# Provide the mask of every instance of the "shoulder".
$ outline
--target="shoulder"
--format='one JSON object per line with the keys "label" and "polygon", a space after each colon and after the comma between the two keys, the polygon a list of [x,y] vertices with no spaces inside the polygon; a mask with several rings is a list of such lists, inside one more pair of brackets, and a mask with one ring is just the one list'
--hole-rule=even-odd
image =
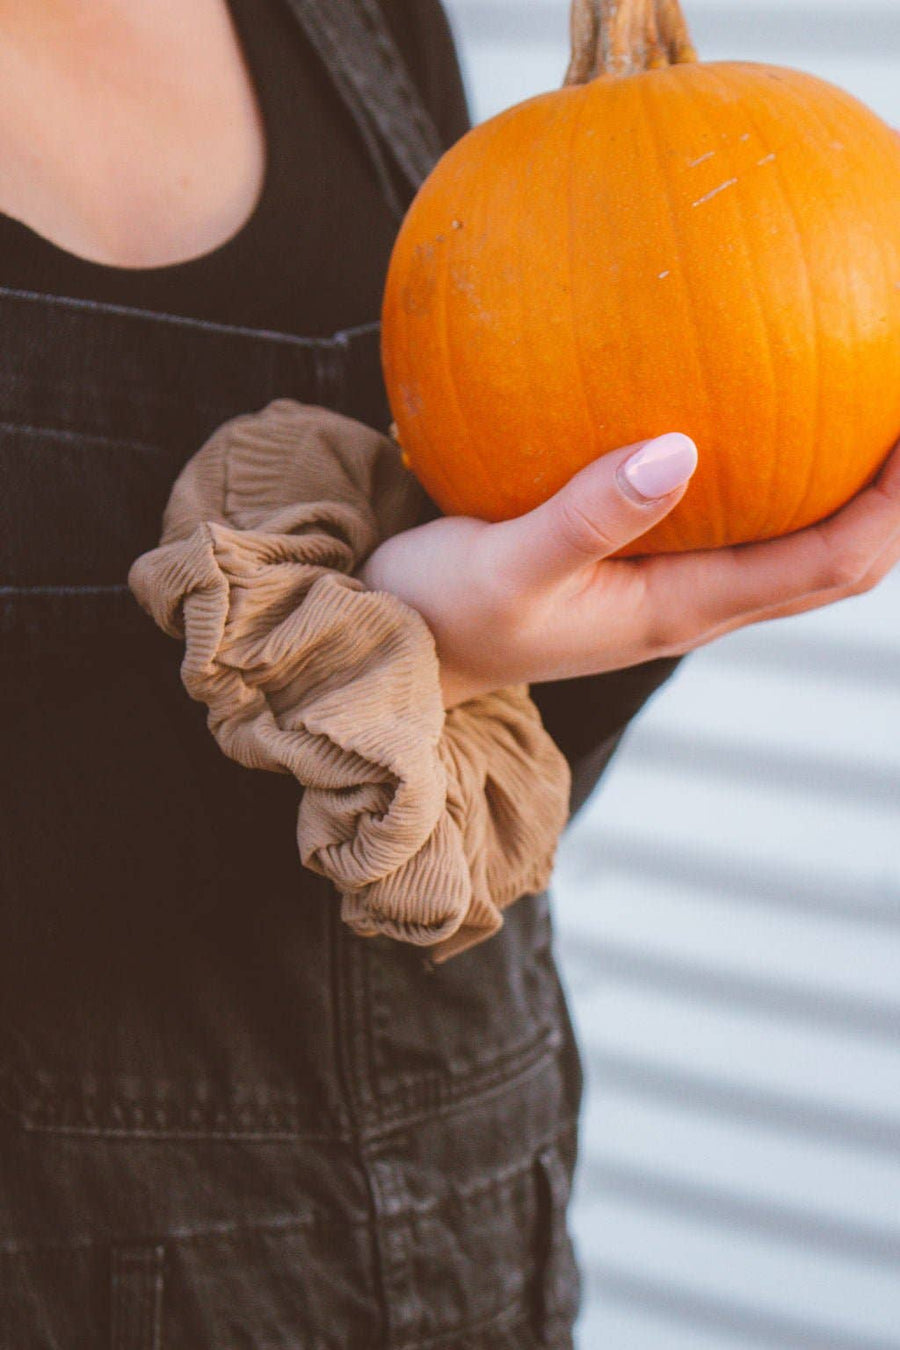
{"label": "shoulder", "polygon": [[386,21],[414,80],[437,126],[445,145],[449,146],[469,128],[470,122],[464,86],[452,31],[441,0],[378,0]]}

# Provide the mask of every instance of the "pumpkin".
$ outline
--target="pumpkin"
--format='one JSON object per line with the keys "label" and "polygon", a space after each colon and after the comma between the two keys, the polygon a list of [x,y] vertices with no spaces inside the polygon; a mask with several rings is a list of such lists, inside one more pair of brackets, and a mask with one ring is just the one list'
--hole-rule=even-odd
{"label": "pumpkin", "polygon": [[408,210],[391,259],[383,308],[383,364],[397,435],[407,463],[442,510],[495,521],[523,513],[553,494],[583,465],[612,450],[674,429],[698,443],[701,464],[680,506],[628,551],[645,553],[714,547],[785,534],[830,515],[870,480],[900,434],[900,137],[855,98],[818,78],[790,69],[737,61],[699,63],[675,0],[574,0],[572,64],[564,88],[535,97],[476,127],[442,158]]}

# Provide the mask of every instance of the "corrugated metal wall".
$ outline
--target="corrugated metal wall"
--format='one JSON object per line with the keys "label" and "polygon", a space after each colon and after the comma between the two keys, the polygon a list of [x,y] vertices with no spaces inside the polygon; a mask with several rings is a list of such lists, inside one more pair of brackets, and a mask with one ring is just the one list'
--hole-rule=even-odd
{"label": "corrugated metal wall", "polygon": [[[784,1350],[900,1350],[900,573],[872,594],[810,616],[744,631],[693,657],[636,725],[614,769],[567,837],[557,871],[556,902],[561,952],[590,1078],[574,1221],[587,1282],[580,1350],[726,1350],[729,1345]],[[800,66],[843,84],[900,127],[900,5],[894,0],[861,4],[686,0],[697,44],[708,58],[735,56]],[[479,117],[558,82],[565,62],[566,0],[449,0]]]}

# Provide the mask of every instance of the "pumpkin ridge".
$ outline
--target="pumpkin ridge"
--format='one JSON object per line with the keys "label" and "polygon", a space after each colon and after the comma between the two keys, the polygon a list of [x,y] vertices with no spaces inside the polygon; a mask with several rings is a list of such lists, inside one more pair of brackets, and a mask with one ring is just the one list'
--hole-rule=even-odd
{"label": "pumpkin ridge", "polygon": [[[747,214],[738,189],[734,195],[740,226],[740,235],[744,253],[755,283],[753,293],[761,330],[766,338],[764,344],[771,377],[770,392],[774,414],[773,438],[776,452],[769,457],[769,473],[765,501],[765,510],[758,510],[756,530],[761,534],[765,527],[764,522],[772,519],[772,508],[778,501],[781,463],[777,452],[783,443],[781,405],[777,364],[775,358],[772,330],[762,298],[763,291],[755,252],[748,242],[746,227]],[[704,63],[704,72],[713,75],[713,84],[723,87],[724,83],[720,78],[716,78],[717,72],[709,69],[711,63]],[[702,103],[697,109],[699,118],[714,131]],[[765,143],[757,124],[749,113],[748,117],[759,142]],[[759,447],[747,446],[747,453],[755,453]]]}
{"label": "pumpkin ridge", "polygon": [[[574,201],[574,175],[569,174],[566,187],[566,199],[567,217],[566,237],[568,284],[568,305],[572,330],[575,361],[579,376],[579,389],[586,413],[586,419],[593,441],[591,463],[597,457],[596,453],[602,443],[586,376],[586,364],[576,303],[575,291],[576,277],[574,267],[575,212]],[[568,147],[570,157],[590,103],[589,94],[585,93],[582,97],[581,106],[573,117]]]}
{"label": "pumpkin ridge", "polygon": [[456,409],[457,419],[464,436],[469,459],[474,461],[480,472],[489,497],[492,491],[492,484],[487,464],[483,458],[483,450],[480,438],[473,436],[460,395],[452,349],[448,311],[447,294],[449,283],[449,250],[443,250],[441,267],[435,292],[439,299],[439,320],[435,328],[440,337],[447,383]]}
{"label": "pumpkin ridge", "polygon": [[[814,282],[803,235],[793,197],[787,191],[780,162],[777,158],[774,162],[775,176],[790,219],[801,260],[808,306],[809,324],[814,352],[814,382],[815,392],[812,434],[807,438],[805,471],[802,475],[804,486],[799,502],[795,499],[789,514],[769,527],[769,535],[790,531],[804,515],[804,505],[808,501],[815,479],[815,469],[822,419],[822,408],[824,387],[823,372],[823,360],[819,330],[819,308],[816,300]],[[759,124],[753,112],[747,110],[748,119],[759,137]],[[780,442],[772,459],[780,464]]]}
{"label": "pumpkin ridge", "polygon": [[[657,177],[666,206],[674,246],[673,251],[684,290],[689,300],[689,310],[694,313],[694,287],[687,264],[682,261],[682,236],[677,222],[678,218],[672,196],[672,186],[665,171],[663,154],[647,94],[646,81],[640,81],[640,96],[638,101],[648,132],[648,137],[658,171]],[[707,429],[713,420],[712,394],[703,358],[703,347],[697,322],[692,320],[691,332],[694,361],[703,393],[705,408],[704,422]],[[661,523],[662,529],[673,536],[679,549],[684,550],[684,537],[678,524],[677,517],[681,502],[673,514]],[[721,541],[724,520],[722,496],[717,474],[713,476],[718,511],[717,534]],[[640,80],[639,76],[627,77]],[[699,447],[701,456],[704,447]]]}
{"label": "pumpkin ridge", "polygon": [[[832,138],[836,135],[832,124],[826,117],[820,104],[813,101],[805,84],[801,83],[799,87],[792,84],[792,89],[796,90],[800,101],[823,126],[827,137]],[[810,472],[806,478],[806,490],[797,510],[788,525],[788,529],[795,529],[806,522],[808,515],[807,503],[814,481],[813,465],[811,461]],[[857,306],[854,302],[848,307],[853,316],[854,330],[857,341],[855,345],[858,350],[860,337],[859,314]],[[847,282],[846,293],[851,296],[853,288],[850,284],[850,256],[847,252],[843,257],[844,265],[843,275]],[[810,456],[815,457],[818,450],[818,428],[821,423],[817,423],[817,434],[812,443]],[[883,276],[885,291],[892,284],[885,269]],[[842,98],[838,105],[843,109],[847,106]],[[861,198],[858,194],[854,196],[854,202],[860,202]],[[844,90],[836,90],[840,94],[845,94]],[[842,462],[846,464],[846,453]],[[851,181],[855,184],[855,175]],[[803,76],[805,72],[797,72]]]}
{"label": "pumpkin ridge", "polygon": [[[829,137],[833,137],[834,133],[831,127],[826,121],[821,108],[812,104],[811,99],[804,97],[801,89],[801,100],[823,124]],[[811,471],[807,478],[806,491],[800,505],[801,519],[805,517],[808,513],[806,505],[813,483],[812,465]],[[858,351],[860,334],[858,310],[854,302],[848,307],[853,316],[854,334],[856,339],[855,346]],[[843,254],[843,276],[845,280],[845,288],[848,295],[852,294],[852,287],[848,284],[850,279],[849,266],[849,254]],[[813,455],[818,447],[816,442],[813,446]],[[853,199],[858,202],[858,196]]]}
{"label": "pumpkin ridge", "polygon": [[[531,344],[535,338],[534,307],[523,304],[522,299],[528,292],[528,263],[523,261],[524,251],[521,242],[521,226],[517,234],[519,245],[515,253],[518,336],[517,350],[526,353],[522,359],[526,379],[534,377],[529,367]],[[540,132],[530,138],[528,159],[524,162],[523,175],[529,181],[535,181],[535,165],[546,157],[548,139],[554,135],[559,124],[568,117],[571,123],[574,119],[571,110],[575,105],[572,100],[556,98],[550,106],[553,114],[541,124]],[[517,475],[515,503],[511,511],[505,513],[507,518],[520,512],[521,475]],[[540,473],[546,473],[546,453],[549,437],[541,437]],[[568,457],[570,442],[561,447],[561,454]],[[569,307],[572,314],[573,289],[569,287]],[[590,407],[585,396],[584,403],[590,425]],[[538,321],[538,330],[546,321],[546,316],[541,314]],[[570,131],[570,145],[575,133]],[[583,382],[579,389],[583,395]],[[571,182],[568,191],[571,196]],[[553,448],[558,450],[554,441]],[[567,243],[569,237],[566,229]]]}

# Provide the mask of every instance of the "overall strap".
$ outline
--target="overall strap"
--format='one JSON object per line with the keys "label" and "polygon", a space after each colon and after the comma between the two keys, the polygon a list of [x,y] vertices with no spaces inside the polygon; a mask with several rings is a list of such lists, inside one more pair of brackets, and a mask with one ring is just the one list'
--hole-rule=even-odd
{"label": "overall strap", "polygon": [[415,87],[376,0],[284,0],[328,70],[369,149],[384,196],[398,221],[406,210],[390,168],[394,165],[414,194],[442,153],[441,136]]}

